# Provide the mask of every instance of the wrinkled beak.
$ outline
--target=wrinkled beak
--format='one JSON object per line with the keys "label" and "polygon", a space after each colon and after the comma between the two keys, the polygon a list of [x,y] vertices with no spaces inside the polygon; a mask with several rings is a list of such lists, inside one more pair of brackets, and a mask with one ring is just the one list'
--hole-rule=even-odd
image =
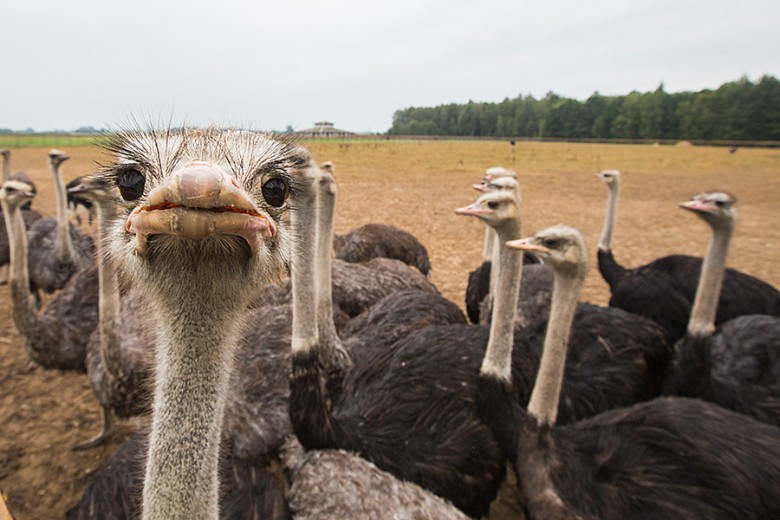
{"label": "wrinkled beak", "polygon": [[245,239],[255,254],[263,241],[274,236],[277,232],[276,225],[267,214],[258,209],[251,198],[238,184],[234,178],[212,163],[196,161],[183,166],[150,192],[146,205],[133,210],[126,223],[126,230],[137,237],[136,251],[143,255],[148,247],[148,237],[155,235],[166,234],[189,239],[203,239],[215,235],[235,235]]}

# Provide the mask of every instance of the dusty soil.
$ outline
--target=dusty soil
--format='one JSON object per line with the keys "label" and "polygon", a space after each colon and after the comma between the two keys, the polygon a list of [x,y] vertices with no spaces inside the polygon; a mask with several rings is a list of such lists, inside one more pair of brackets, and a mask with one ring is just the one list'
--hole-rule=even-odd
{"label": "dusty soil", "polygon": [[[670,253],[703,254],[709,231],[702,222],[675,206],[695,192],[712,189],[728,190],[738,197],[740,217],[728,264],[780,287],[780,150],[740,149],[734,154],[723,148],[613,145],[510,143],[502,142],[367,142],[313,142],[307,144],[318,161],[333,160],[340,189],[337,229],[340,233],[368,222],[386,222],[413,232],[429,249],[434,270],[433,279],[445,296],[462,303],[468,272],[479,264],[483,229],[477,221],[455,216],[452,209],[469,203],[476,196],[470,187],[488,166],[503,165],[520,173],[524,202],[524,228],[528,234],[552,224],[565,223],[581,228],[591,248],[592,263],[583,298],[603,305],[609,293],[595,268],[595,247],[603,218],[607,190],[592,174],[604,168],[622,169],[624,182],[614,246],[616,256],[624,265],[635,266]],[[106,446],[78,452],[71,447],[99,430],[99,414],[86,376],[31,367],[11,321],[7,289],[0,287],[0,491],[5,494],[9,509],[18,520],[60,518],[78,498],[90,475],[137,425],[136,421],[121,422],[119,434]],[[39,194],[33,205],[45,214],[54,215],[53,186],[46,165],[46,149],[12,150],[12,170],[24,170],[37,182]],[[62,167],[67,180],[93,171],[102,153],[93,147],[67,149],[73,158]]]}

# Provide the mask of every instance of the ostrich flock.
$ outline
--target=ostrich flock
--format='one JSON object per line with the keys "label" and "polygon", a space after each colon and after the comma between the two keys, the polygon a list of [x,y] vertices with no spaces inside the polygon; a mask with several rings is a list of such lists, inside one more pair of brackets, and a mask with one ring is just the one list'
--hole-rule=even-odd
{"label": "ostrich flock", "polygon": [[[106,146],[112,161],[64,186],[59,169],[68,154],[53,149],[48,156],[57,196],[57,217],[42,216],[31,207],[36,187],[24,173],[10,174],[9,151],[3,151],[1,257],[12,302],[11,318],[33,365],[87,373],[104,425],[73,448],[88,450],[112,437],[115,417],[150,417],[96,472],[68,518],[217,519],[446,519],[489,518],[496,503],[508,497],[519,505],[517,518],[542,519],[759,519],[780,518],[780,292],[759,279],[725,266],[737,212],[734,195],[716,191],[698,194],[679,206],[707,222],[712,232],[704,257],[666,256],[641,267],[620,266],[610,250],[622,176],[614,169],[597,174],[607,187],[607,212],[597,252],[600,272],[612,290],[608,307],[579,302],[589,251],[578,229],[558,224],[528,237],[522,233],[520,181],[514,171],[489,167],[477,185],[475,201],[454,210],[453,218],[472,217],[486,225],[482,264],[470,275],[464,308],[442,296],[431,279],[427,249],[411,234],[386,224],[369,224],[341,236],[333,232],[338,191],[332,163],[317,164],[301,145],[261,133],[212,127],[203,129],[135,129],[116,133]],[[69,221],[68,203],[90,209],[97,229],[91,236]]]}

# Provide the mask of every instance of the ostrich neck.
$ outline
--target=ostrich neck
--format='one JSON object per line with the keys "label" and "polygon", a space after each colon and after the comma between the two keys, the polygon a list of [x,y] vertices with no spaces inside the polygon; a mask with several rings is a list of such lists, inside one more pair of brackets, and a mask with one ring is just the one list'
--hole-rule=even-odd
{"label": "ostrich neck", "polygon": [[316,298],[318,335],[320,344],[332,344],[338,340],[333,319],[332,272],[333,232],[336,200],[336,194],[326,188],[320,191],[319,203],[320,207],[319,212],[317,242]]}
{"label": "ostrich neck", "polygon": [[598,250],[609,251],[611,248],[611,242],[616,216],[616,212],[619,190],[619,186],[617,183],[608,184],[609,194],[607,204],[607,211],[605,217],[604,223],[598,244]]}
{"label": "ostrich neck", "polygon": [[718,304],[726,266],[726,259],[734,225],[730,223],[726,225],[718,226],[713,228],[713,235],[703,261],[699,280],[688,327],[688,333],[692,335],[711,335],[714,331]]}
{"label": "ostrich neck", "polygon": [[551,307],[541,360],[534,387],[528,405],[528,413],[536,419],[539,424],[553,425],[556,420],[570,334],[580,292],[584,282],[584,270],[573,270],[566,272],[554,271],[554,277]]}
{"label": "ostrich neck", "polygon": [[66,212],[67,200],[67,194],[60,174],[58,165],[51,165],[51,170],[55,185],[56,202],[57,220],[55,253],[59,261],[65,263],[73,260],[72,246],[69,227],[69,223]]}
{"label": "ostrich neck", "polygon": [[107,374],[114,379],[124,380],[126,376],[121,356],[119,329],[121,321],[120,306],[120,297],[116,272],[109,257],[105,252],[106,247],[105,238],[111,227],[111,221],[115,216],[114,205],[102,200],[95,203],[99,226],[98,233],[96,237],[96,251],[98,262],[99,296],[99,317],[100,355]]}
{"label": "ostrich neck", "polygon": [[[12,208],[3,200],[2,207],[5,214],[6,228],[9,237],[10,261],[9,283],[11,287],[12,309],[12,316],[16,327],[20,335],[24,338],[30,337],[34,332],[38,322],[37,315],[29,301],[29,276],[27,254],[28,247],[25,227],[19,206]],[[37,358],[30,352],[32,359]],[[29,342],[25,340],[25,348]]]}
{"label": "ostrich neck", "polygon": [[480,370],[482,374],[489,374],[508,382],[511,380],[511,360],[513,341],[514,322],[522,273],[522,253],[501,246],[506,242],[520,237],[520,222],[512,221],[496,230],[497,239],[496,244],[496,262],[492,267],[492,271],[497,273],[490,328],[490,333],[486,353]]}
{"label": "ostrich neck", "polygon": [[3,182],[9,180],[10,176],[10,160],[5,157],[7,156],[3,155],[3,166],[2,168]]}
{"label": "ostrich neck", "polygon": [[482,258],[483,262],[493,261],[493,253],[496,236],[495,232],[490,226],[486,226],[484,239],[483,243],[483,247]]}
{"label": "ostrich neck", "polygon": [[201,298],[180,298],[171,306],[156,309],[160,328],[152,425],[143,496],[143,519],[184,519],[199,518],[216,520],[218,516],[218,460],[222,423],[241,326],[234,316],[242,310],[236,306],[203,306]]}
{"label": "ostrich neck", "polygon": [[316,231],[316,212],[314,194],[309,197],[301,197],[299,210],[291,213],[291,225],[295,233],[296,238],[292,260],[291,277],[293,310],[292,317],[292,333],[291,346],[293,354],[305,354],[313,349],[317,340],[316,305],[316,279],[315,262],[317,242]]}

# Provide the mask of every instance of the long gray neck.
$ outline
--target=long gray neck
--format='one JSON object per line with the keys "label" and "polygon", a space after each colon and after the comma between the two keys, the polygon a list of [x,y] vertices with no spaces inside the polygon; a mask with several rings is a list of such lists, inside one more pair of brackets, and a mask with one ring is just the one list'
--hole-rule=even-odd
{"label": "long gray neck", "polygon": [[483,243],[482,262],[493,261],[493,256],[494,246],[496,239],[496,233],[490,226],[486,226],[485,230],[485,234]]}
{"label": "long gray neck", "polygon": [[[5,224],[9,239],[10,258],[9,284],[11,289],[12,307],[12,317],[19,334],[24,338],[29,338],[35,331],[38,322],[37,315],[29,301],[29,276],[27,254],[28,245],[25,226],[21,214],[20,206],[11,207],[6,200],[2,200],[2,209],[5,215]],[[28,349],[28,353],[36,360],[35,354]],[[29,342],[24,341],[26,349]]]}
{"label": "long gray neck", "polygon": [[319,207],[317,241],[317,272],[316,276],[317,296],[317,324],[320,344],[331,343],[338,340],[333,319],[332,276],[333,232],[337,194],[334,183],[324,181],[320,182],[319,197]]}
{"label": "long gray neck", "polygon": [[489,375],[507,382],[511,382],[511,361],[513,342],[514,321],[517,309],[517,302],[522,273],[522,253],[515,250],[511,250],[504,245],[507,241],[519,238],[521,234],[520,222],[515,219],[496,229],[496,262],[492,266],[492,272],[497,272],[496,290],[494,294],[489,339],[485,356],[480,370],[481,374]]}
{"label": "long gray neck", "polygon": [[299,197],[297,210],[291,213],[291,225],[295,235],[294,252],[292,257],[291,276],[293,310],[292,321],[292,337],[291,346],[293,354],[301,354],[310,352],[316,344],[318,336],[317,332],[316,279],[315,260],[317,252],[317,214],[315,193],[313,183],[307,187],[307,192]]}
{"label": "long gray neck", "polygon": [[695,336],[711,335],[715,330],[715,323],[719,299],[726,267],[726,260],[733,231],[733,221],[713,227],[713,234],[706,255],[703,260],[700,276],[688,326],[688,333]]}
{"label": "long gray neck", "polygon": [[604,223],[598,244],[598,249],[604,251],[609,251],[611,248],[611,241],[616,218],[617,205],[620,187],[619,181],[616,180],[611,183],[607,184],[609,191],[606,213]]}
{"label": "long gray neck", "polygon": [[174,306],[157,307],[159,337],[153,418],[143,497],[143,519],[199,519],[218,519],[218,459],[224,410],[234,366],[241,325],[235,316],[243,310],[236,305],[204,305],[200,299],[178,298]]}
{"label": "long gray neck", "polygon": [[585,272],[583,267],[561,272],[555,268],[551,307],[541,360],[534,387],[528,405],[528,413],[535,418],[539,424],[553,425],[556,420],[570,334],[579,296],[584,282]]}
{"label": "long gray neck", "polygon": [[73,259],[73,252],[68,219],[66,211],[67,203],[67,194],[59,170],[59,163],[51,163],[50,168],[54,180],[55,188],[57,219],[55,253],[59,261],[63,263],[71,262]]}
{"label": "long gray neck", "polygon": [[98,263],[99,295],[99,315],[100,355],[108,376],[121,381],[126,378],[122,356],[120,337],[121,320],[120,305],[120,297],[117,276],[112,262],[106,252],[106,236],[111,230],[113,221],[116,217],[116,208],[112,202],[105,200],[100,200],[95,203],[99,226],[96,238],[96,251]]}

